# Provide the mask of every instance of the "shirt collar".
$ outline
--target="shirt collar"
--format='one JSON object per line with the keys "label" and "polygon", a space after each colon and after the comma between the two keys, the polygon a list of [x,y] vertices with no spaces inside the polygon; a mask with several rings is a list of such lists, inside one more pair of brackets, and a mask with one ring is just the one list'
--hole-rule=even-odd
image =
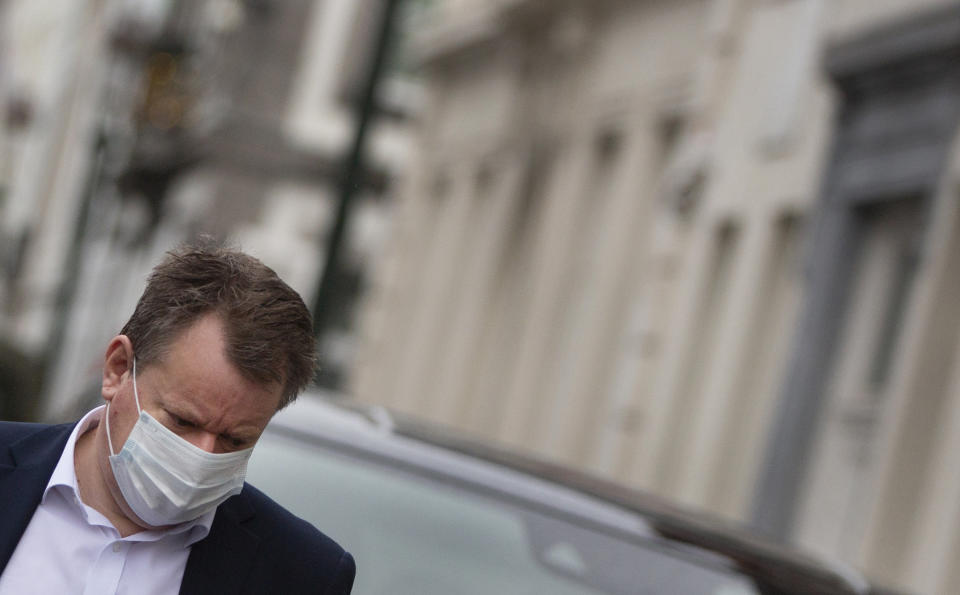
{"label": "shirt collar", "polygon": [[[78,438],[85,433],[97,427],[104,414],[105,405],[101,405],[85,414],[73,429],[43,494],[43,500],[54,489],[66,490],[69,500],[76,502],[78,512],[88,524],[105,524],[112,527],[102,514],[82,502],[78,488],[74,461],[75,445]],[[179,534],[185,534],[185,548],[206,537],[210,530],[216,511],[213,510],[193,520],[170,527],[164,530],[149,530],[131,535],[127,539],[133,541],[152,541]],[[100,519],[99,523],[92,522],[91,516]]]}

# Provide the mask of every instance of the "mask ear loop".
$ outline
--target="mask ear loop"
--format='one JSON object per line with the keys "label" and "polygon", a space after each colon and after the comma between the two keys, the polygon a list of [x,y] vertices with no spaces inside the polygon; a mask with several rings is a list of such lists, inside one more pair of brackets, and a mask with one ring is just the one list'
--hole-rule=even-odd
{"label": "mask ear loop", "polygon": [[141,408],[139,402],[137,387],[136,375],[136,357],[134,357],[132,371],[133,379],[132,377],[135,400],[138,411],[138,415],[141,411]]}
{"label": "mask ear loop", "polygon": [[[108,402],[105,414],[106,418],[106,427],[110,452],[111,456],[115,456],[114,450],[112,444],[112,439],[110,429],[109,414],[110,402]],[[141,410],[139,403],[139,401],[136,380],[136,357],[134,357],[133,364],[132,377],[135,400],[139,414]]]}

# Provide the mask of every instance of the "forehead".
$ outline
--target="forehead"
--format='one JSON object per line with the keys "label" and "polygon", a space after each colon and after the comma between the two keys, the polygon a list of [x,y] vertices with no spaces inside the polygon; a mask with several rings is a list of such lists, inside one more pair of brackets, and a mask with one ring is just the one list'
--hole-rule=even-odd
{"label": "forehead", "polygon": [[266,423],[277,409],[282,395],[282,387],[279,383],[263,384],[248,379],[227,359],[222,322],[217,315],[211,314],[203,317],[188,327],[172,341],[161,360],[155,365],[157,380],[164,387],[163,398],[171,403],[190,408],[207,417],[228,421],[248,423]]}

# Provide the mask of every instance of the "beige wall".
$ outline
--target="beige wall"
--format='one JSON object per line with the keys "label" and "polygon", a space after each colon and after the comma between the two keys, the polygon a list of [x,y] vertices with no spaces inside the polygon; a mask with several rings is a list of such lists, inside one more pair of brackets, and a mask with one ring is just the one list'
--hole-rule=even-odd
{"label": "beige wall", "polygon": [[[826,45],[943,2],[790,0],[688,0],[684,1],[571,3],[548,14],[487,10],[437,12],[435,26],[463,27],[473,17],[484,23],[463,47],[426,31],[423,52],[433,104],[425,112],[420,155],[398,209],[393,248],[368,304],[364,356],[352,383],[356,396],[608,476],[729,517],[747,518],[804,291],[804,262],[832,138],[836,98],[819,65]],[[876,411],[881,429],[866,469],[835,463],[846,434],[833,430],[843,397],[829,397],[794,540],[825,555],[840,557],[885,580],[923,592],[952,593],[959,587],[949,562],[960,549],[960,508],[956,503],[957,380],[951,375],[934,388],[924,363],[939,351],[957,357],[955,264],[958,178],[955,169],[939,187],[936,222],[925,237],[929,255],[910,303],[884,406]],[[856,355],[840,354],[835,376],[856,376]],[[891,232],[881,225],[875,243],[878,262]],[[917,404],[916,394],[937,394],[930,405]],[[863,502],[862,510],[849,514],[850,502]],[[870,308],[866,297],[851,309]]]}

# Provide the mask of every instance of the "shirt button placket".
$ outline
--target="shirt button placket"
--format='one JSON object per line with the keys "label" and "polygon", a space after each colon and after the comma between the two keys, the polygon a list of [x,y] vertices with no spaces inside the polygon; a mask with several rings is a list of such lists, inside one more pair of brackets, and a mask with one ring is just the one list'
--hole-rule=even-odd
{"label": "shirt button placket", "polygon": [[114,541],[103,548],[90,572],[82,595],[116,595],[125,561],[129,548],[119,541]]}

